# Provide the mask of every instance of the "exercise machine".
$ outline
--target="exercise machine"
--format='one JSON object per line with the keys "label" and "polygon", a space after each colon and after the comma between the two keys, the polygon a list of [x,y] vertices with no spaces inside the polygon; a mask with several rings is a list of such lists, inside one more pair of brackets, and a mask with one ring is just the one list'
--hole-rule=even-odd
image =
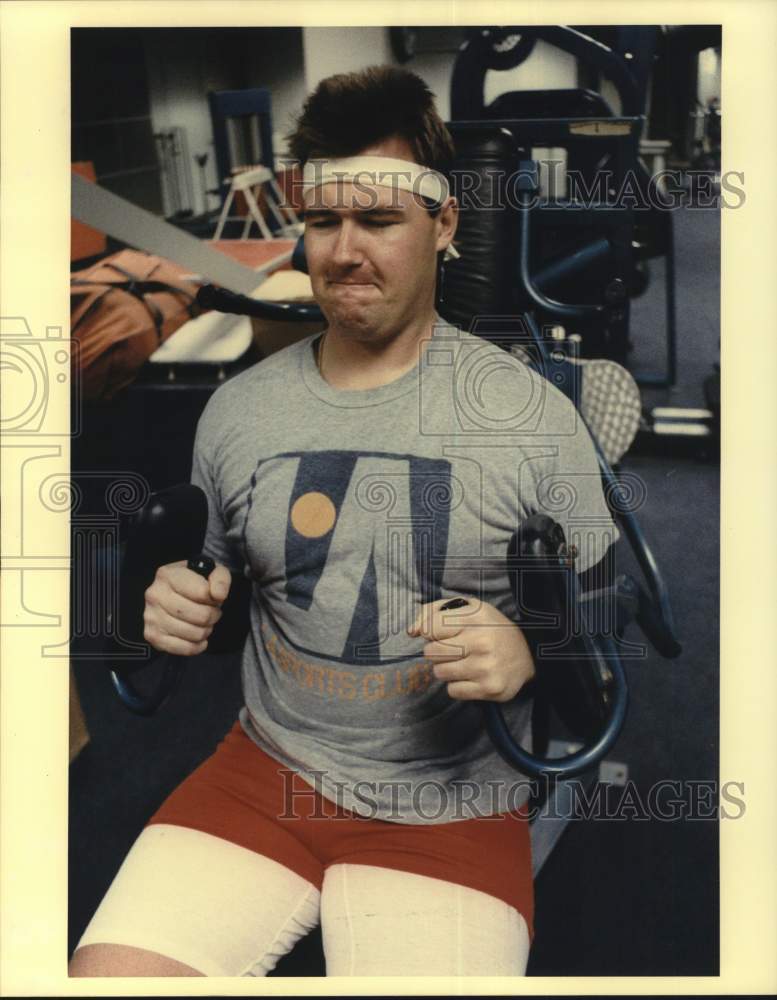
{"label": "exercise machine", "polygon": [[[457,55],[451,83],[451,131],[461,137],[487,122],[512,138],[517,159],[512,171],[534,162],[535,177],[524,187],[520,217],[521,271],[515,274],[541,325],[564,325],[567,333],[579,338],[582,358],[608,358],[628,367],[632,344],[629,338],[629,302],[646,289],[648,261],[663,257],[665,268],[665,313],[666,369],[663,373],[634,372],[637,385],[648,388],[671,388],[677,381],[676,283],[673,220],[659,180],[651,177],[639,156],[651,68],[664,33],[658,26],[626,26],[611,30],[607,42],[571,26],[515,26],[475,28]],[[707,394],[707,407],[653,407],[644,409],[637,444],[665,449],[670,445],[714,456],[718,447],[720,411],[713,406],[719,394]],[[486,73],[513,69],[529,58],[539,42],[573,55],[581,75],[599,89],[520,90],[503,93],[488,104],[485,99]],[[562,308],[549,291],[561,281],[572,308]],[[607,79],[619,105],[617,114],[599,84]],[[542,183],[543,167],[552,172],[552,183]]]}

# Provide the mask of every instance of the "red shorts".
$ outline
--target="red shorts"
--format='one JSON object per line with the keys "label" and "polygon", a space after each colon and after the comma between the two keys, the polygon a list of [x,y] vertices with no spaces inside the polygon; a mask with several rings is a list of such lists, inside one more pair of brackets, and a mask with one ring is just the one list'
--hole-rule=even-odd
{"label": "red shorts", "polygon": [[272,859],[321,889],[325,868],[341,863],[370,865],[422,875],[473,888],[505,901],[522,915],[533,937],[533,890],[528,820],[521,811],[438,824],[404,824],[362,817],[321,796],[306,781],[257,747],[237,723],[209,758],[173,792],[149,821],[191,828],[225,840]]}

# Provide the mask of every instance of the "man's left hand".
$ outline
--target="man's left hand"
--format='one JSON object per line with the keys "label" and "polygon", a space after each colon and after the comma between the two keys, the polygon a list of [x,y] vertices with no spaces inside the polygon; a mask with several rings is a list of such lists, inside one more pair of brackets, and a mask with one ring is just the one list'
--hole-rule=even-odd
{"label": "man's left hand", "polygon": [[489,603],[467,598],[467,606],[449,610],[441,610],[452,598],[448,597],[421,606],[415,621],[407,634],[427,639],[422,655],[434,662],[433,672],[436,678],[447,682],[447,690],[452,699],[509,702],[536,673],[531,653],[520,628]]}

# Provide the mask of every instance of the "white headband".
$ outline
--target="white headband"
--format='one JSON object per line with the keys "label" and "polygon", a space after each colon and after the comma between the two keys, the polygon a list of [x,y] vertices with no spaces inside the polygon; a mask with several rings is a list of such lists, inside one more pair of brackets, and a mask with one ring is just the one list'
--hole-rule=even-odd
{"label": "white headband", "polygon": [[[435,205],[441,205],[449,195],[449,185],[444,175],[414,162],[390,157],[365,155],[333,159],[313,159],[306,162],[303,169],[302,193],[303,199],[320,185],[345,181],[404,190],[429,200]],[[458,253],[451,244],[445,251],[446,258],[459,258]]]}
{"label": "white headband", "polygon": [[447,180],[441,173],[407,160],[378,156],[355,156],[338,159],[316,159],[307,161],[304,167],[302,191],[303,195],[323,184],[346,180],[406,190],[440,205],[448,197],[449,189]]}

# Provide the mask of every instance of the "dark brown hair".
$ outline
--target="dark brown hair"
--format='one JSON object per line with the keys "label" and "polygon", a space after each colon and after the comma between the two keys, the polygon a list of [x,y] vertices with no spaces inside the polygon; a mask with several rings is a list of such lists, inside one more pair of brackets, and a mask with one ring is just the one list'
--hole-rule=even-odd
{"label": "dark brown hair", "polygon": [[449,171],[454,152],[452,138],[435,108],[434,96],[422,79],[408,70],[390,66],[373,66],[358,72],[334,75],[323,80],[308,98],[288,140],[290,154],[303,165],[310,159],[350,156],[369,146],[392,136],[402,136],[410,145],[417,163],[445,174]]}

